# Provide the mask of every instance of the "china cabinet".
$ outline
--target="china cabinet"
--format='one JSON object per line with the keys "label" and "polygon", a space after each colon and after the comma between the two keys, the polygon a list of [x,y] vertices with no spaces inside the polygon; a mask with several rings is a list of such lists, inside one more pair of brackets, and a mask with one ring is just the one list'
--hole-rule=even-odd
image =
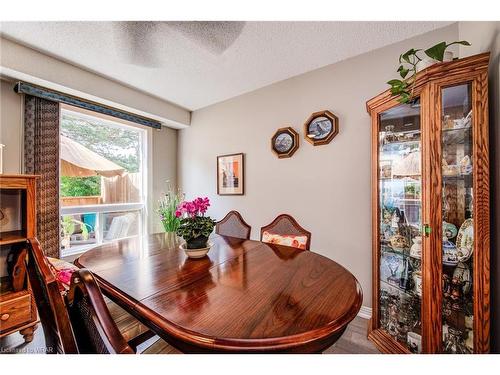
{"label": "china cabinet", "polygon": [[489,52],[446,63],[438,63],[417,74],[413,98],[409,103],[401,104],[388,90],[368,101],[367,108],[372,120],[372,185],[373,311],[368,336],[382,352],[391,353],[489,353],[490,292],[489,283],[489,256],[490,246],[488,114],[488,72]]}

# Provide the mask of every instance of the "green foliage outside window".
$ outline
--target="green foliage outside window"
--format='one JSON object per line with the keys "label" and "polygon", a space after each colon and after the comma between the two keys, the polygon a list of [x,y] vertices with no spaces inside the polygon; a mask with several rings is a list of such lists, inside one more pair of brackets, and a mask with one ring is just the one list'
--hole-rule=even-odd
{"label": "green foliage outside window", "polygon": [[60,194],[62,197],[85,196],[97,196],[101,195],[101,176],[81,177],[73,177],[61,176]]}
{"label": "green foliage outside window", "polygon": [[[93,120],[87,117],[75,115],[71,113],[63,113],[61,125],[61,134],[79,143],[85,147],[124,168],[128,173],[135,173],[140,171],[140,159],[141,155],[140,138],[138,132],[125,127],[115,127],[109,126],[99,121],[99,119]],[[97,196],[101,195],[101,176],[83,177],[77,177],[61,176],[60,183],[60,193],[62,197],[81,196]]]}
{"label": "green foliage outside window", "polygon": [[61,133],[71,139],[109,160],[124,168],[127,172],[132,173],[139,172],[141,151],[140,144],[140,137],[137,131],[131,130],[125,127],[112,127],[99,122],[99,120],[94,121],[68,113],[64,113],[62,117],[61,129]]}

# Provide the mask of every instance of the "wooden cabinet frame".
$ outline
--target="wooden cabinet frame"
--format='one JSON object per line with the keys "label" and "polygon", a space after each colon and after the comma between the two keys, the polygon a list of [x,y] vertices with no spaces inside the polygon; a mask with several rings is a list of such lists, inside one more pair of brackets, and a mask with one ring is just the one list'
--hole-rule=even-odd
{"label": "wooden cabinet frame", "polygon": [[[421,309],[422,331],[422,353],[439,353],[442,349],[442,325],[441,316],[442,294],[442,223],[441,212],[442,204],[441,93],[443,88],[460,84],[471,83],[472,93],[473,184],[474,250],[473,274],[474,316],[474,353],[489,353],[490,309],[490,205],[489,182],[488,101],[488,73],[489,53],[485,53],[446,63],[438,63],[417,74],[414,94],[420,97],[421,109],[420,115],[422,154],[422,222],[431,226],[431,234],[422,237],[422,302]],[[408,349],[396,341],[379,327],[379,296],[380,286],[379,277],[380,261],[379,228],[379,114],[399,104],[396,98],[387,90],[367,102],[367,109],[371,117],[372,175],[371,179],[372,189],[372,315],[368,336],[383,353],[409,353]]]}
{"label": "wooden cabinet frame", "polygon": [[[3,190],[20,190],[24,192],[24,198],[20,208],[22,212],[22,230],[18,230],[11,232],[3,232],[0,236],[0,246],[6,246],[10,247],[10,252],[16,253],[17,258],[26,255],[22,252],[28,238],[34,238],[36,235],[36,178],[39,176],[29,175],[10,175],[0,174],[0,188]],[[24,336],[25,342],[30,342],[33,338],[33,333],[37,326],[38,321],[36,305],[34,300],[29,282],[26,280],[22,289],[16,290],[10,290],[5,293],[0,294],[0,313],[2,322],[0,324],[0,338],[11,334],[18,331]],[[2,324],[5,319],[16,319],[15,324],[9,325],[5,329]],[[24,259],[20,262],[24,267]],[[25,307],[28,303],[29,307]]]}

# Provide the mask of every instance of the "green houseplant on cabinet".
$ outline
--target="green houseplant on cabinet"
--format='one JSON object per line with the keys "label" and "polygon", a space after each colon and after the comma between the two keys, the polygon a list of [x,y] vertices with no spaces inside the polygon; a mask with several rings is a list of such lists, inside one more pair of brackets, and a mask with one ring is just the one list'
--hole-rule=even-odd
{"label": "green houseplant on cabinet", "polygon": [[407,103],[413,99],[414,95],[414,90],[413,90],[417,72],[435,63],[446,61],[451,61],[453,58],[453,53],[446,51],[448,47],[457,44],[468,46],[470,46],[470,43],[466,41],[456,41],[448,44],[443,41],[423,51],[426,57],[421,57],[418,53],[423,50],[412,48],[399,56],[399,66],[397,71],[402,79],[393,79],[387,82],[391,87],[391,94],[399,97],[398,100],[401,103]]}

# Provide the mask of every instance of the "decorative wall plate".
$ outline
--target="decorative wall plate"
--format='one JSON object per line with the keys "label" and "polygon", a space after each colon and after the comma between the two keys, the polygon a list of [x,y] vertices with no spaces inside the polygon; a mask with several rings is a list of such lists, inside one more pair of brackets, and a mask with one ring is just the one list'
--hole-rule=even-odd
{"label": "decorative wall plate", "polygon": [[453,238],[457,235],[458,231],[457,227],[454,225],[445,221],[444,220],[442,224],[443,236],[444,236],[448,239],[452,239]]}
{"label": "decorative wall plate", "polygon": [[471,256],[472,254],[472,250],[465,247],[462,247],[457,249],[457,257],[459,262],[464,262],[468,260]]}
{"label": "decorative wall plate", "polygon": [[455,245],[451,242],[446,240],[447,241],[443,241],[442,248],[443,253],[442,256],[442,261],[444,265],[450,266],[454,266],[458,264],[458,258],[457,249]]}
{"label": "decorative wall plate", "polygon": [[299,147],[299,137],[297,132],[292,128],[288,127],[278,129],[271,139],[271,147],[278,157],[279,158],[287,158],[292,156]]}
{"label": "decorative wall plate", "polygon": [[313,146],[327,144],[339,133],[338,118],[334,114],[327,110],[325,111],[315,112],[310,116],[304,125],[304,136]]}
{"label": "decorative wall plate", "polygon": [[456,241],[457,248],[461,249],[464,248],[468,250],[470,254],[472,254],[474,245],[473,244],[473,219],[469,218],[464,221],[459,229]]}
{"label": "decorative wall plate", "polygon": [[397,234],[390,238],[390,242],[393,249],[397,251],[401,251],[406,248],[408,247],[408,243],[407,239],[404,236]]}

